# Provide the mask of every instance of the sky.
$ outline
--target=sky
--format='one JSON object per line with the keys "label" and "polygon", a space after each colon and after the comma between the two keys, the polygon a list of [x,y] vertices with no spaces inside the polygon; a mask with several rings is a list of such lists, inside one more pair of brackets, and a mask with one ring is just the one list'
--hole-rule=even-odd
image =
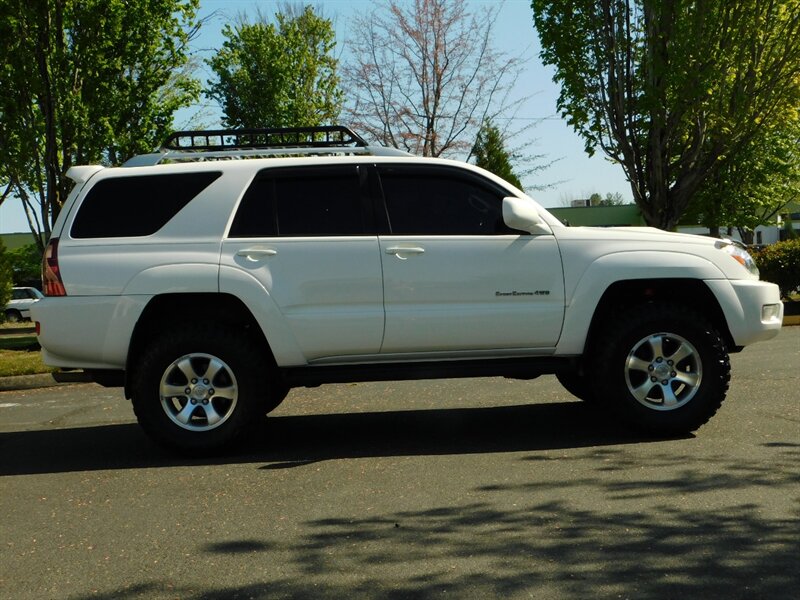
{"label": "sky", "polygon": [[[529,190],[530,195],[547,208],[568,205],[570,199],[585,198],[596,192],[602,195],[619,193],[627,201],[631,201],[631,191],[620,166],[610,162],[599,152],[590,158],[585,152],[583,141],[558,115],[556,103],[560,87],[552,81],[554,70],[544,66],[539,58],[540,45],[534,28],[530,0],[504,0],[494,31],[495,46],[512,55],[524,54],[527,60],[524,72],[518,80],[514,91],[517,96],[528,98],[516,113],[511,130],[523,130],[513,145],[522,145],[524,153],[544,155],[543,162],[552,162],[551,167],[531,178],[523,179],[523,185],[529,188],[545,184],[555,184],[545,190]],[[200,18],[211,15],[193,44],[193,51],[206,58],[223,43],[222,26],[242,13],[253,14],[258,10],[271,15],[281,4],[275,0],[200,0]],[[339,59],[345,61],[348,47],[358,43],[358,33],[351,25],[353,15],[366,13],[379,3],[368,0],[312,0],[311,4],[334,22],[337,33],[337,51],[343,55]],[[25,232],[28,228],[19,200],[9,198],[0,208],[0,233]],[[208,126],[217,127],[219,111],[203,98],[198,106],[181,111],[176,117],[176,129],[186,128],[191,118],[199,113]],[[466,0],[471,11],[498,4],[491,0]],[[210,75],[207,69],[199,75],[204,84]]]}

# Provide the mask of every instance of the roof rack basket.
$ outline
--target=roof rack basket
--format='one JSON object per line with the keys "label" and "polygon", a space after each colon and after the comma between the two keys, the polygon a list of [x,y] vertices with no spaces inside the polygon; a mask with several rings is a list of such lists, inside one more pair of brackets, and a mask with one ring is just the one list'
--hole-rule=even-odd
{"label": "roof rack basket", "polygon": [[346,126],[317,126],[311,127],[257,129],[232,129],[185,131],[176,132],[169,136],[162,146],[162,151],[203,152],[215,152],[233,150],[239,150],[281,148],[318,148],[367,147],[366,142]]}

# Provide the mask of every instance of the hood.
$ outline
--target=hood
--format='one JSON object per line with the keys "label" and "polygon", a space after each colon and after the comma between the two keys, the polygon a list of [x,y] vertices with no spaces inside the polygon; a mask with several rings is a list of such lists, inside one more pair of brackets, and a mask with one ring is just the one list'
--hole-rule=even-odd
{"label": "hood", "polygon": [[566,227],[558,231],[558,238],[580,240],[641,241],[702,245],[703,246],[714,246],[720,239],[694,234],[670,232],[651,227],[635,227],[621,226],[619,227]]}

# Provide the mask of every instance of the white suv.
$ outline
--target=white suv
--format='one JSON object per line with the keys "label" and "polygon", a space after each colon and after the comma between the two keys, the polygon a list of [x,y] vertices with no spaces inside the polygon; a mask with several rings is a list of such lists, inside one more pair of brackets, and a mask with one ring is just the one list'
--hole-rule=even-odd
{"label": "white suv", "polygon": [[344,127],[314,129],[183,132],[174,135],[157,154],[136,157],[121,168],[73,167],[68,174],[77,182],[54,226],[44,261],[45,298],[32,307],[47,364],[84,370],[100,383],[124,385],[141,425],[156,441],[189,452],[211,451],[235,441],[281,402],[291,387],[355,381],[476,376],[532,377],[553,372],[575,396],[615,411],[634,426],[665,434],[697,429],[717,411],[727,392],[730,371],[728,353],[778,334],[783,310],[776,285],[758,281],[758,272],[746,251],[728,241],[642,228],[599,229],[566,227],[517,188],[481,169],[461,162],[413,157],[394,150],[370,147]]}

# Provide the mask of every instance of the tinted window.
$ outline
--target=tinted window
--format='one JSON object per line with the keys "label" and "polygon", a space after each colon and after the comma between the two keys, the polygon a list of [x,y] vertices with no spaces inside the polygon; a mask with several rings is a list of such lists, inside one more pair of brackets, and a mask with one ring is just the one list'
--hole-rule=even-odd
{"label": "tinted window", "polygon": [[343,168],[321,168],[305,170],[277,171],[265,171],[254,182],[244,196],[233,222],[230,233],[230,237],[294,236],[318,236],[361,235],[369,231],[364,212],[358,171],[355,166]]}
{"label": "tinted window", "polygon": [[484,235],[518,233],[506,226],[502,218],[502,206],[503,190],[452,169],[434,169],[394,167],[381,170],[381,181],[392,233],[398,235]]}
{"label": "tinted window", "polygon": [[230,230],[229,237],[263,237],[277,235],[277,228],[274,205],[274,179],[261,177],[252,183],[241,201]]}
{"label": "tinted window", "polygon": [[83,202],[72,226],[71,235],[76,238],[119,237],[134,237],[151,235],[162,227],[197,195],[222,174],[218,172],[139,176],[119,177],[102,180],[92,187]]}

